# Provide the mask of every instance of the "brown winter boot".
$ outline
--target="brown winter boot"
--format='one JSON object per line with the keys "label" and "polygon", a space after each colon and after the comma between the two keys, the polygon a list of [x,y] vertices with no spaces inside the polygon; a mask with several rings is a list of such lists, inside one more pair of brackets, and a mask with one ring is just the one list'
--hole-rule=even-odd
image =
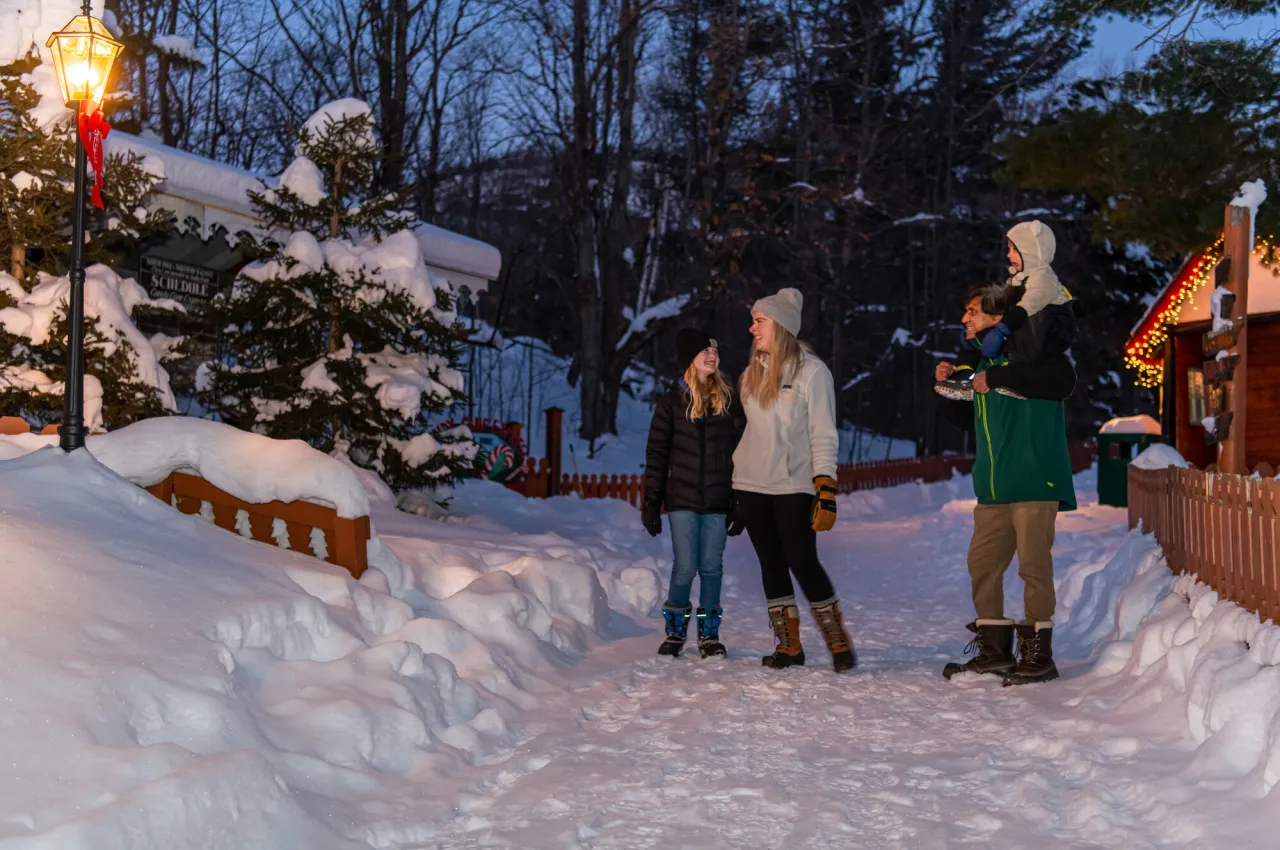
{"label": "brown winter boot", "polygon": [[806,662],[800,639],[800,624],[798,607],[794,605],[775,605],[768,609],[770,621],[775,633],[776,644],[775,653],[762,657],[762,666],[780,669],[792,666],[800,666]]}
{"label": "brown winter boot", "polygon": [[1018,659],[1015,671],[1004,677],[1003,684],[1007,686],[1027,684],[1050,681],[1058,678],[1059,674],[1052,655],[1052,622],[1043,622],[1034,624],[1020,624],[1016,626],[1018,641]]}
{"label": "brown winter boot", "polygon": [[813,607],[813,614],[832,656],[834,670],[838,673],[853,669],[858,664],[852,642],[844,625],[842,612],[839,601],[837,600],[826,605]]}
{"label": "brown winter boot", "polygon": [[983,674],[1008,675],[1014,671],[1016,662],[1013,654],[1014,636],[1014,625],[1013,620],[976,620],[965,627],[976,635],[966,648],[966,654],[976,649],[976,656],[966,662],[953,662],[945,665],[943,672],[945,678],[950,679],[957,674],[968,672]]}

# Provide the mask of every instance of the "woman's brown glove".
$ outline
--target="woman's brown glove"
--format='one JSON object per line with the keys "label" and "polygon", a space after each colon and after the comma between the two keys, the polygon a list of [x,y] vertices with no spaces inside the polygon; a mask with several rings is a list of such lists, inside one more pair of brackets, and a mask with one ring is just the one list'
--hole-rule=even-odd
{"label": "woman's brown glove", "polygon": [[836,504],[837,487],[836,481],[828,476],[816,476],[814,480],[816,495],[812,513],[812,528],[817,532],[829,530],[835,525],[837,511]]}

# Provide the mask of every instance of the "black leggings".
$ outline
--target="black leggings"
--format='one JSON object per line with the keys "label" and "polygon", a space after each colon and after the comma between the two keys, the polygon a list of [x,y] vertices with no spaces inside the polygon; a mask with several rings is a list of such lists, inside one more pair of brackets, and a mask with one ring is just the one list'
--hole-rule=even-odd
{"label": "black leggings", "polygon": [[835,601],[836,594],[829,577],[819,561],[816,546],[817,533],[813,529],[811,515],[815,496],[811,494],[768,495],[735,490],[737,506],[760,562],[765,594],[769,604],[794,604],[795,592],[791,577],[793,573],[810,605],[820,605]]}

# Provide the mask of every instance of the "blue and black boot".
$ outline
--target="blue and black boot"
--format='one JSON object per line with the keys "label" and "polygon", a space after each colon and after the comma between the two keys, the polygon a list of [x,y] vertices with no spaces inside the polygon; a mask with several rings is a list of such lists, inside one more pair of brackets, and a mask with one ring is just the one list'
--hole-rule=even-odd
{"label": "blue and black boot", "polygon": [[697,608],[698,643],[702,658],[727,655],[726,649],[719,639],[719,630],[723,611],[719,605],[709,609]]}
{"label": "blue and black boot", "polygon": [[687,639],[687,631],[692,607],[682,609],[664,606],[663,613],[666,625],[666,636],[658,651],[659,655],[675,657],[679,656]]}

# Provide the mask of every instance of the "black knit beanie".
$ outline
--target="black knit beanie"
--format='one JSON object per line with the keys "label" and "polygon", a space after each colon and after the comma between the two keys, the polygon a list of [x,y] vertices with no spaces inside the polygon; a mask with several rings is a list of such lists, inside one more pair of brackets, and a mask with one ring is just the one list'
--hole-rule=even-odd
{"label": "black knit beanie", "polygon": [[697,356],[708,347],[717,347],[716,340],[701,330],[690,328],[685,328],[678,331],[675,339],[678,364],[682,374],[687,370]]}

